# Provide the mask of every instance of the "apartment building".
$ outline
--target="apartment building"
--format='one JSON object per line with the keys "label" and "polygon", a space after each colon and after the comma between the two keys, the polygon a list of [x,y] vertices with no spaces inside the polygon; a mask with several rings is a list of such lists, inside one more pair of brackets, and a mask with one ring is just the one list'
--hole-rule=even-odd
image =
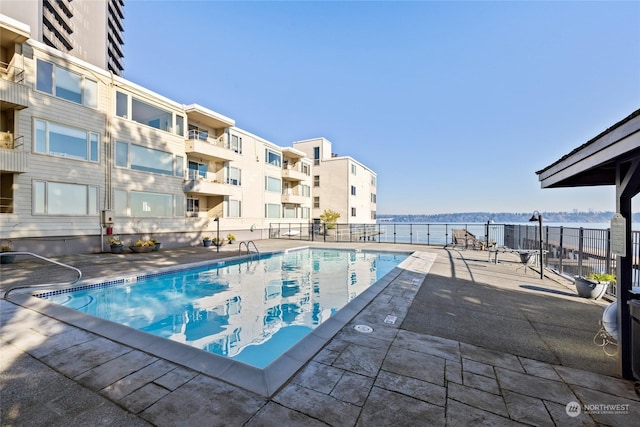
{"label": "apartment building", "polygon": [[218,226],[225,232],[234,232],[240,238],[261,238],[260,232],[279,222],[307,224],[311,218],[311,172],[314,163],[295,147],[281,147],[235,126],[234,120],[199,105],[183,105],[89,63],[30,38],[30,27],[13,19],[0,15],[0,159],[0,240],[11,242],[14,250],[27,250],[50,254],[99,252],[105,249],[107,233],[112,232],[127,240],[158,237],[166,247],[198,244],[203,235],[211,236]]}
{"label": "apartment building", "polygon": [[377,183],[377,175],[370,169],[356,160],[348,156],[340,156],[332,152],[332,143],[323,137],[293,142],[293,147],[303,153],[313,161],[313,179],[312,190],[313,200],[312,217],[317,219],[326,209],[340,213],[339,223],[358,224],[372,224],[376,223]]}
{"label": "apartment building", "polygon": [[124,67],[124,25],[124,0],[1,0],[0,5],[0,14],[10,17],[29,26],[31,30],[31,38],[90,63],[100,68],[111,71],[117,75],[122,75]]}

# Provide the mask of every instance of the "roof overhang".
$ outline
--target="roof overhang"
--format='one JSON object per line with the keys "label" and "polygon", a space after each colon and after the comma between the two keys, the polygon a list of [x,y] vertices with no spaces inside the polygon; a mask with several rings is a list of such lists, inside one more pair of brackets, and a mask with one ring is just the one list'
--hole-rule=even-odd
{"label": "roof overhang", "polygon": [[185,112],[188,116],[188,120],[194,122],[208,126],[214,129],[231,127],[235,125],[235,120],[196,104],[192,104],[185,107]]}
{"label": "roof overhang", "polygon": [[282,153],[287,155],[287,157],[292,158],[303,158],[305,157],[305,153],[300,150],[294,148],[288,147],[284,147],[286,148],[282,148]]}
{"label": "roof overhang", "polygon": [[30,26],[4,15],[0,14],[0,45],[5,48],[15,43],[19,44],[23,43],[30,38]]}
{"label": "roof overhang", "polygon": [[616,164],[623,163],[628,163],[640,158],[640,109],[629,116],[617,123],[594,138],[571,152],[549,166],[537,172],[538,177],[542,188],[551,188],[589,186],[616,185]]}

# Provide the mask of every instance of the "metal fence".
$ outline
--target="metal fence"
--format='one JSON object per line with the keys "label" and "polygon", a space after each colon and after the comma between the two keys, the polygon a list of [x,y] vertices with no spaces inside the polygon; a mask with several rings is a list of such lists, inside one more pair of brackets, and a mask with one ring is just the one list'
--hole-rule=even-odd
{"label": "metal fence", "polygon": [[[539,225],[514,224],[442,223],[421,224],[405,223],[354,224],[335,224],[331,226],[321,223],[297,224],[289,223],[271,224],[269,231],[270,238],[294,239],[308,241],[343,242],[373,242],[397,244],[410,244],[444,246],[453,244],[453,229],[464,229],[474,238],[488,245],[504,246],[514,249],[540,249]],[[616,273],[616,257],[611,254],[610,229],[573,228],[558,226],[542,226],[542,248],[545,252],[543,262],[546,267],[566,276],[586,276],[592,273]],[[632,231],[632,253],[633,259],[632,286],[640,286],[640,231]],[[615,296],[615,286],[608,292]]]}

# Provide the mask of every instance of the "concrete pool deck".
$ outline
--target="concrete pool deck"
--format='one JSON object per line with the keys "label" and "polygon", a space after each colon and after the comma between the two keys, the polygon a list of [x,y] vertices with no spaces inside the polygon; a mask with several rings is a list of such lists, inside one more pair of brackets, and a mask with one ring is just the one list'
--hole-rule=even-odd
{"label": "concrete pool deck", "polygon": [[[218,379],[202,369],[137,349],[140,345],[129,345],[93,332],[90,324],[73,325],[11,301],[20,298],[18,291],[7,300],[1,300],[0,405],[2,425],[240,425],[333,425],[337,426],[402,425],[636,425],[640,414],[640,401],[632,382],[616,378],[616,358],[607,356],[593,341],[605,303],[578,298],[571,284],[550,273],[544,278],[503,256],[499,265],[488,262],[487,252],[404,245],[364,243],[354,246],[361,249],[416,251],[412,260],[344,326],[331,335],[307,363],[302,361],[299,371],[268,397]],[[114,255],[110,254],[63,256],[55,259],[83,270],[83,281],[235,255],[237,247],[224,247],[219,255],[211,248],[166,249],[158,253]],[[23,260],[1,267],[0,289],[29,281],[73,279],[73,275],[54,266]],[[310,245],[299,241],[268,240],[256,242],[262,252]],[[370,326],[372,333],[359,332],[354,325]],[[326,243],[326,247],[345,247],[349,245]]]}

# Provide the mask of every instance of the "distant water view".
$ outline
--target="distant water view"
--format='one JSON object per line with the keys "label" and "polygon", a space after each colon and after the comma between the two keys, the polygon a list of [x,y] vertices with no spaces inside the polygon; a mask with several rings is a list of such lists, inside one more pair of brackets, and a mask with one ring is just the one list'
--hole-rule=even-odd
{"label": "distant water view", "polygon": [[[425,244],[436,245],[452,243],[452,230],[462,228],[473,234],[477,237],[481,239],[487,234],[487,223],[417,223],[395,222],[380,222],[376,226],[380,233],[376,238],[379,242]],[[610,223],[559,223],[551,222],[547,223],[543,222],[543,227],[554,227],[594,229],[606,229],[610,228]],[[500,240],[502,233],[493,231],[501,228],[506,224],[490,223],[489,237],[493,240],[497,239]],[[537,227],[537,222],[524,222],[522,223],[507,223],[507,225],[520,225],[533,227]],[[633,231],[640,231],[640,223],[632,223]],[[503,244],[503,242],[498,241],[497,244]]]}

